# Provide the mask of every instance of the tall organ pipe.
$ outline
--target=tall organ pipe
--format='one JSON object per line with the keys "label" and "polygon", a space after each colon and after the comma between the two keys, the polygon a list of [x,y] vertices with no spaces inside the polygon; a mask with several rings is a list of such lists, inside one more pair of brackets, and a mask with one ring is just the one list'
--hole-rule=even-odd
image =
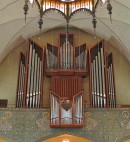
{"label": "tall organ pipe", "polygon": [[95,100],[94,97],[95,99],[94,95],[95,91],[94,93],[94,77],[93,73],[94,75],[93,70],[93,63],[91,63],[91,77],[92,83],[91,81],[92,94],[92,107],[95,107]]}
{"label": "tall organ pipe", "polygon": [[101,63],[100,54],[100,50],[98,53],[98,61],[99,65],[98,63],[99,67],[99,71],[98,69],[99,73],[99,88],[100,92],[99,90],[100,102],[100,107],[104,106],[103,105],[103,92],[102,88],[103,90],[102,85],[102,76]]}
{"label": "tall organ pipe", "polygon": [[31,79],[32,65],[32,44],[30,44],[29,55],[29,60],[28,73],[28,78],[27,89],[27,93],[26,106],[29,107],[30,105],[30,85]]}
{"label": "tall organ pipe", "polygon": [[95,57],[96,59],[95,58],[96,68],[96,92],[97,96],[96,94],[97,98],[97,107],[101,106],[100,105],[100,103],[99,100],[100,102],[99,97],[99,80],[98,67],[98,63],[97,56]]}
{"label": "tall organ pipe", "polygon": [[101,49],[101,64],[102,70],[102,74],[103,88],[103,107],[106,107],[106,92],[105,85],[105,81],[104,68],[104,59],[103,50],[103,46]]}

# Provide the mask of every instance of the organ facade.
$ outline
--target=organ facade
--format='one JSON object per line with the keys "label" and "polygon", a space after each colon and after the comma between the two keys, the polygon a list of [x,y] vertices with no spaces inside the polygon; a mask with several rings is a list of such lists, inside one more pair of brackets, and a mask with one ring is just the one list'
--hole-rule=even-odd
{"label": "organ facade", "polygon": [[84,127],[84,99],[83,82],[83,78],[89,77],[89,79],[90,105],[91,108],[112,108],[116,107],[116,98],[113,61],[112,60],[112,54],[108,55],[105,50],[106,46],[105,40],[102,40],[97,44],[89,49],[87,47],[87,42],[75,47],[74,40],[74,34],[68,33],[63,33],[59,35],[60,38],[58,46],[47,43],[46,48],[43,48],[33,41],[29,40],[29,49],[26,54],[21,53],[20,57],[17,92],[16,100],[16,107],[41,108],[43,103],[43,96],[44,94],[43,89],[44,83],[43,85],[44,76],[50,77],[50,89],[48,94],[50,103],[50,127]]}

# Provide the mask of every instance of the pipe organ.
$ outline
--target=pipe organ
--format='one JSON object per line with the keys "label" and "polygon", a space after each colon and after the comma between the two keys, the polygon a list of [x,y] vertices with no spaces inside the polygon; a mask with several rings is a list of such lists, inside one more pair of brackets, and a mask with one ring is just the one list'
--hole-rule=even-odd
{"label": "pipe organ", "polygon": [[53,127],[83,127],[83,113],[84,115],[83,108],[83,96],[82,81],[82,77],[87,75],[88,70],[87,69],[87,51],[86,44],[81,45],[76,47],[74,47],[73,40],[73,34],[65,33],[67,34],[60,34],[60,36],[59,47],[54,46],[49,44],[47,44],[46,53],[46,75],[50,77],[51,77],[51,84],[50,97],[51,107],[50,105],[51,111],[50,126]]}
{"label": "pipe organ", "polygon": [[[115,98],[115,88],[113,75],[113,71],[111,71],[113,66],[112,62],[112,58],[110,56],[106,57],[105,46],[105,40],[101,41],[96,45],[92,48],[90,49],[89,53],[90,77],[90,95],[91,101],[90,99],[91,105],[91,107],[98,108],[115,107],[116,107],[115,99],[111,100],[113,98]],[[108,66],[106,61],[106,60],[108,60]],[[108,96],[108,92],[109,90],[109,94]]]}
{"label": "pipe organ", "polygon": [[38,108],[42,106],[43,84],[43,71],[44,52],[43,48],[41,48],[35,43],[31,41],[29,41],[29,52],[28,50],[25,56],[23,53],[21,53],[19,66],[18,81],[17,93],[16,102],[16,107],[23,107],[34,108]]}
{"label": "pipe organ", "polygon": [[16,107],[38,108],[43,106],[43,84],[44,66],[45,68],[45,75],[51,78],[50,85],[50,127],[84,127],[84,94],[82,86],[82,78],[87,76],[89,69],[90,105],[93,108],[105,108],[109,107],[112,108],[116,107],[116,94],[115,89],[114,70],[113,65],[112,54],[106,55],[105,48],[106,45],[104,40],[101,41],[93,47],[89,49],[89,53],[85,43],[75,47],[73,41],[74,35],[69,33],[65,34],[60,34],[60,38],[59,45],[55,46],[47,42],[47,48],[42,48],[34,42],[30,40],[29,43],[29,49],[26,54],[20,53],[17,91],[16,100]]}

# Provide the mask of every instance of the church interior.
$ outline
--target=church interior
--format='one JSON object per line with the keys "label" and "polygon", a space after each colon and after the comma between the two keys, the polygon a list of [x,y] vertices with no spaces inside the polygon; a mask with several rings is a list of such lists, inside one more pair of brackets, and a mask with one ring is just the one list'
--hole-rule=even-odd
{"label": "church interior", "polygon": [[0,142],[130,142],[130,13],[130,0],[41,0],[0,0],[0,31],[1,35],[0,40]]}

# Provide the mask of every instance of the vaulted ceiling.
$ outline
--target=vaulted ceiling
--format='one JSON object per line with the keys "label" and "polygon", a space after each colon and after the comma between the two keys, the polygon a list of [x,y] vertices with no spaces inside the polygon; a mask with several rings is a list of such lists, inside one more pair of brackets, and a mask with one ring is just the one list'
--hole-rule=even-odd
{"label": "vaulted ceiling", "polygon": [[[33,36],[39,34],[38,22],[39,18],[39,11],[37,5],[33,6],[29,5],[29,9],[27,17],[27,21],[25,25],[25,21],[24,14],[23,10],[24,0],[0,0],[0,63],[8,53],[18,44],[19,44],[28,38]],[[102,38],[104,38],[120,50],[126,57],[130,62],[130,0],[111,0],[112,8],[113,6],[112,15],[112,25],[109,18],[108,12],[106,9],[106,4],[105,4],[101,7],[99,4],[96,11],[97,23],[96,34]],[[73,16],[70,22],[70,26],[73,27],[78,28],[88,33],[93,34],[92,17],[89,13],[85,12],[79,12]],[[56,12],[49,12],[44,15],[42,32],[48,31],[50,29],[65,26],[66,22],[62,15]]]}

